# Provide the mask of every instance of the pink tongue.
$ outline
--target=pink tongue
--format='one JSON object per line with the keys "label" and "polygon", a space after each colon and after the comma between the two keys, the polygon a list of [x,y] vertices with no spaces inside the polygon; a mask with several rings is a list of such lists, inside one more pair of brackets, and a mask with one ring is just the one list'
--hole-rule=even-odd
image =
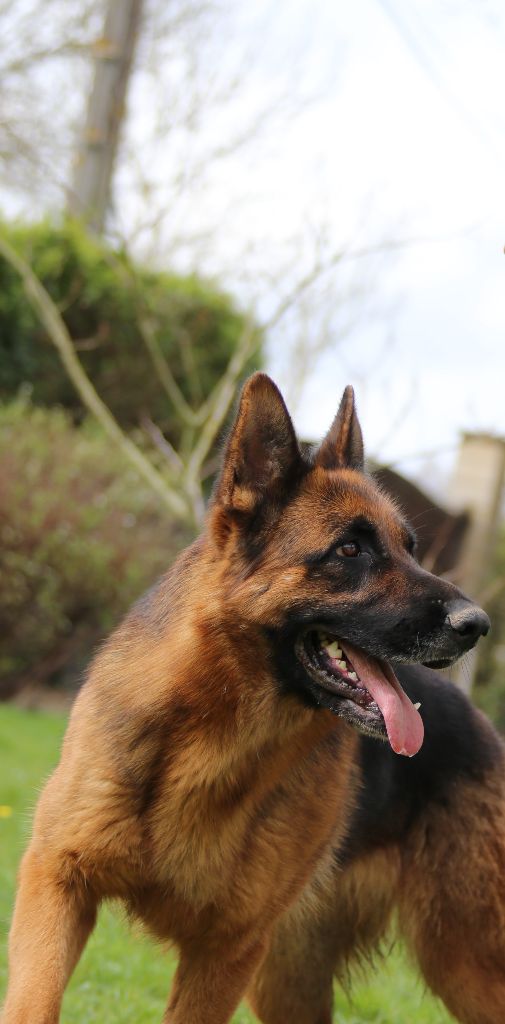
{"label": "pink tongue", "polygon": [[357,674],[381,710],[386,726],[389,741],[393,750],[398,754],[412,756],[418,752],[423,742],[424,728],[421,716],[405,693],[389,665],[365,654],[346,642],[345,649],[342,644],[343,654],[348,656]]}

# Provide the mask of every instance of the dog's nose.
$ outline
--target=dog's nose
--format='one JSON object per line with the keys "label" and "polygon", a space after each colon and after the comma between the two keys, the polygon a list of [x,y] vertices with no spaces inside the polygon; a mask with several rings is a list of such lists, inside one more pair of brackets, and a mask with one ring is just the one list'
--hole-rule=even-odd
{"label": "dog's nose", "polygon": [[451,627],[462,639],[476,643],[480,636],[485,636],[488,632],[490,628],[490,621],[486,613],[476,605],[464,600],[456,600],[449,605],[447,614],[446,621]]}

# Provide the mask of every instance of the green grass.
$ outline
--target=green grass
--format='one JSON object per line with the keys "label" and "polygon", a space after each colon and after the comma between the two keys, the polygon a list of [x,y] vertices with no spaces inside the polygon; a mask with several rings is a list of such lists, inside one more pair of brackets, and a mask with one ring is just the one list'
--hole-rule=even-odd
{"label": "green grass", "polygon": [[[160,1024],[176,960],[161,951],[144,936],[131,930],[116,911],[105,908],[67,991],[62,1018],[66,1024]],[[41,785],[56,762],[65,724],[63,717],[33,712],[23,712],[9,706],[0,706],[0,808],[11,808],[12,812],[8,817],[0,810],[0,993],[4,990],[6,969],[5,942],[12,905],[16,867],[29,834],[31,814]],[[354,986],[352,1004],[338,988],[335,994],[335,1022],[387,1024],[450,1024],[451,1019],[440,1004],[427,995],[400,951],[394,950],[365,983],[361,980]],[[234,1024],[253,1024],[256,1018],[244,1007],[240,1007],[233,1018]]]}

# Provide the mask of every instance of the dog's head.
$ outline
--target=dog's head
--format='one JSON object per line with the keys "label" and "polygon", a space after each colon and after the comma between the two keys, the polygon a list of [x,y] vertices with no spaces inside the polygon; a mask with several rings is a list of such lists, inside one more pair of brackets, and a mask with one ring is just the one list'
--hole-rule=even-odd
{"label": "dog's head", "polygon": [[310,458],[302,456],[284,401],[273,382],[264,374],[256,374],[245,383],[210,510],[210,532],[224,557],[223,585],[228,611],[242,627],[259,627],[269,639],[272,668],[280,686],[314,705],[328,708],[365,732],[388,738],[395,752],[413,754],[420,748],[423,736],[422,719],[402,690],[388,662],[418,662],[437,668],[449,666],[473,647],[490,626],[486,614],[451,584],[422,569],[415,559],[415,535],[394,503],[363,470],[363,443],[350,386],[345,391],[336,417],[324,441]]}

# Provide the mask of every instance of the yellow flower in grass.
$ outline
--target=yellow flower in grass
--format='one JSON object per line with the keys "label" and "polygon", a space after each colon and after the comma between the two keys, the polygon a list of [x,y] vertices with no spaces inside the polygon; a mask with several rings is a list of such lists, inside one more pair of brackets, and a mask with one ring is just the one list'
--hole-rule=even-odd
{"label": "yellow flower in grass", "polygon": [[9,818],[13,813],[13,808],[7,805],[0,805],[0,819],[5,818]]}

